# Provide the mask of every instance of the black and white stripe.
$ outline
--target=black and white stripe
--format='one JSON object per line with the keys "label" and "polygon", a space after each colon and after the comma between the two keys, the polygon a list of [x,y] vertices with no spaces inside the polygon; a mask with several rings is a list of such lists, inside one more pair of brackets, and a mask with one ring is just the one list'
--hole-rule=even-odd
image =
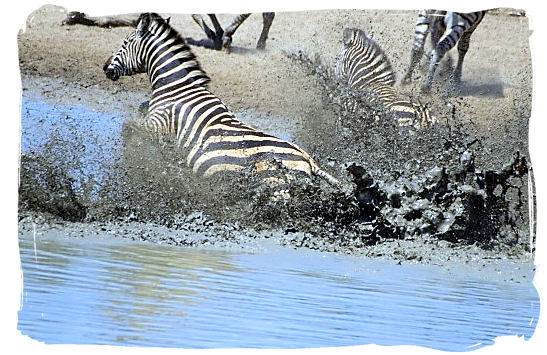
{"label": "black and white stripe", "polygon": [[163,19],[159,15],[152,13],[141,14],[136,31],[131,33],[124,41],[123,45],[105,65],[104,70],[108,78],[116,81],[120,76],[147,72],[152,88],[152,94],[145,122],[146,128],[151,131],[175,135],[179,147],[183,150],[188,166],[199,176],[210,176],[220,172],[242,170],[250,167],[257,172],[276,170],[276,164],[280,164],[291,171],[320,176],[332,184],[339,184],[336,179],[321,169],[307,153],[291,143],[260,131],[238,121],[222,101],[207,89],[208,78],[183,38]]}
{"label": "black and white stripe", "polygon": [[458,61],[453,74],[453,80],[455,85],[459,85],[461,80],[462,73],[463,61],[469,47],[470,37],[485,15],[486,11],[473,12],[469,13],[460,13],[437,10],[421,10],[418,14],[418,19],[415,28],[415,36],[409,66],[403,78],[403,83],[408,83],[416,66],[421,60],[424,50],[424,43],[429,32],[431,32],[431,37],[432,49],[429,66],[426,78],[422,87],[422,91],[426,92],[430,91],[435,72],[438,64],[449,50],[457,44],[458,52]]}
{"label": "black and white stripe", "polygon": [[343,30],[343,46],[337,58],[335,73],[338,79],[342,82],[349,85],[352,89],[364,92],[388,111],[394,115],[400,126],[413,126],[417,128],[436,122],[436,119],[425,106],[405,98],[393,88],[396,80],[395,74],[389,59],[381,47],[361,29],[347,28]]}

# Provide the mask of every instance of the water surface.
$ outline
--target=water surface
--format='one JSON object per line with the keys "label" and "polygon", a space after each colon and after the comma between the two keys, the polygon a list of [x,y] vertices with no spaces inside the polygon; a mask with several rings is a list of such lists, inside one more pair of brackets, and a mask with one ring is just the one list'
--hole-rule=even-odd
{"label": "water surface", "polygon": [[449,351],[465,351],[493,343],[495,336],[522,335],[527,339],[533,334],[539,315],[539,297],[532,283],[532,266],[527,264],[514,265],[528,271],[518,279],[509,280],[491,271],[450,271],[430,265],[398,264],[394,262],[270,246],[259,252],[173,247],[111,238],[86,237],[82,238],[67,237],[54,230],[46,233],[21,233],[20,240],[23,281],[22,307],[19,312],[18,328],[22,333],[45,343],[94,344],[199,348],[249,347],[258,348],[296,348],[376,344],[383,345],[414,345]]}

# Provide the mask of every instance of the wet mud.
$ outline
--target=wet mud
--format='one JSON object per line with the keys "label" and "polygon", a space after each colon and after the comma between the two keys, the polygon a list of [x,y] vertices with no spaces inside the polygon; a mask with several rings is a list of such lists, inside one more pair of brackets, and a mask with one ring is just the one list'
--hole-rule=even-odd
{"label": "wet mud", "polygon": [[[470,124],[463,123],[455,106],[448,97],[446,106],[450,109],[450,118],[425,128],[399,127],[394,116],[378,105],[368,95],[353,91],[337,81],[331,68],[321,62],[319,58],[312,59],[305,53],[286,53],[293,60],[301,65],[322,85],[324,105],[334,111],[332,115],[339,120],[324,122],[324,132],[337,131],[339,135],[324,135],[320,141],[347,149],[338,149],[331,160],[355,159],[344,165],[354,186],[354,194],[359,206],[359,220],[370,224],[369,228],[374,231],[381,231],[392,238],[402,238],[419,235],[429,236],[454,242],[477,243],[485,247],[496,245],[516,246],[521,245],[525,249],[534,244],[530,239],[529,208],[535,206],[533,193],[529,196],[530,183],[533,174],[527,152],[514,149],[511,156],[492,157],[489,147],[493,142]],[[498,169],[492,169],[480,161],[497,159]]]}
{"label": "wet mud", "polygon": [[[516,118],[509,134],[504,134],[503,122],[484,123],[469,116],[483,117],[485,98],[478,99],[446,93],[426,100],[441,122],[430,128],[419,130],[397,126],[392,117],[337,83],[332,74],[330,53],[335,53],[341,37],[334,39],[326,52],[318,55],[319,48],[297,49],[271,41],[267,53],[227,54],[196,48],[197,55],[213,78],[213,90],[228,103],[243,121],[259,126],[272,126],[288,135],[311,154],[325,170],[339,178],[347,188],[337,189],[318,179],[295,179],[283,186],[283,193],[265,185],[251,173],[200,179],[191,173],[169,139],[153,135],[140,129],[139,105],[147,99],[145,78],[130,78],[122,83],[111,84],[100,72],[101,63],[129,29],[94,29],[83,26],[67,28],[59,26],[63,15],[47,7],[35,13],[35,23],[19,36],[23,97],[36,97],[53,105],[84,100],[86,106],[100,110],[116,108],[124,119],[118,139],[121,149],[98,186],[78,184],[56,156],[44,150],[22,153],[20,167],[19,208],[20,231],[28,231],[34,228],[61,228],[71,235],[98,233],[176,245],[255,248],[264,241],[289,246],[409,261],[441,263],[454,258],[462,262],[492,258],[528,258],[535,249],[530,223],[531,165],[527,150],[527,129],[532,96],[523,101],[514,96],[502,111],[507,117]],[[285,81],[274,89],[287,92],[290,102],[269,110],[277,96],[269,97],[256,87],[256,78],[251,74],[228,88],[225,83],[242,62],[254,65],[266,84],[283,73]],[[63,74],[52,62],[70,50],[72,41],[82,38],[104,38],[110,45],[94,44],[83,51],[93,52],[92,64],[86,69],[69,57]],[[49,59],[32,47],[40,39],[39,30],[45,29],[60,36],[60,45],[45,50],[53,53]],[[317,13],[332,18],[327,25],[336,27],[346,12]],[[181,15],[172,21],[185,29],[187,19]],[[271,37],[278,36],[274,21]],[[246,103],[247,95],[253,95],[252,104]],[[498,14],[486,19],[496,23]],[[267,66],[272,61],[277,64],[275,70]],[[299,94],[309,98],[304,104]],[[262,119],[256,119],[256,112],[262,113]],[[409,11],[407,23],[414,19]]]}

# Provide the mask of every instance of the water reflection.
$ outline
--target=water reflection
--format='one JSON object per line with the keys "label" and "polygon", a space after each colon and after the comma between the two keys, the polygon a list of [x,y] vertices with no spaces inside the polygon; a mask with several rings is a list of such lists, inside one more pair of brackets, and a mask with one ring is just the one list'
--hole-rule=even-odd
{"label": "water reflection", "polygon": [[[187,307],[194,307],[209,296],[211,284],[200,285],[200,280],[206,273],[234,272],[238,270],[227,261],[222,252],[203,251],[197,253],[181,248],[173,248],[134,243],[97,241],[93,243],[82,239],[71,240],[67,239],[43,238],[39,233],[36,237],[36,249],[34,249],[34,237],[20,238],[20,246],[24,280],[23,310],[20,315],[20,321],[26,317],[25,306],[29,306],[31,314],[35,305],[48,309],[51,305],[59,308],[50,313],[40,313],[39,322],[48,321],[72,323],[65,312],[71,307],[81,308],[76,312],[88,315],[81,320],[92,327],[104,322],[105,328],[96,330],[99,336],[109,338],[113,331],[122,333],[106,343],[119,342],[131,343],[149,340],[149,338],[136,335],[140,332],[163,332],[165,327],[159,319],[185,317]],[[65,327],[61,325],[59,332]]]}
{"label": "water reflection", "polygon": [[[210,285],[206,284],[200,288],[200,280],[208,273],[218,273],[222,271],[237,271],[235,267],[228,263],[221,252],[202,251],[198,253],[181,248],[160,247],[152,248],[146,244],[129,244],[109,249],[105,258],[112,261],[101,273],[104,284],[118,287],[117,292],[106,292],[102,295],[105,301],[101,308],[110,319],[117,324],[129,323],[132,328],[161,331],[161,327],[153,317],[184,317],[187,313],[186,309],[190,306],[196,306],[211,293]],[[128,297],[132,302],[126,303]]]}
{"label": "water reflection", "polygon": [[[66,279],[63,274],[66,270],[70,270],[71,259],[69,256],[73,250],[71,247],[53,240],[42,241],[41,239],[36,240],[33,233],[29,238],[19,238],[19,246],[20,250],[30,251],[27,253],[21,253],[21,260],[24,266],[28,269],[27,273],[24,272],[25,281],[38,284],[42,283],[51,286],[62,286]],[[57,272],[47,272],[52,269],[57,270]],[[39,265],[46,265],[50,267],[43,268]],[[35,251],[40,249],[40,254]],[[37,245],[34,247],[34,242]]]}
{"label": "water reflection", "polygon": [[35,260],[32,233],[22,234],[20,239],[21,255],[24,276],[23,305],[19,315],[19,328],[23,333],[46,343],[81,343],[206,348],[230,347],[291,348],[374,344],[385,345],[419,345],[441,350],[464,351],[476,344],[487,345],[500,335],[532,335],[539,315],[539,298],[532,284],[532,273],[520,283],[486,277],[480,273],[449,273],[441,269],[418,265],[399,266],[388,262],[298,250],[276,249],[257,254],[228,251],[179,248],[112,239],[66,238],[52,232],[37,236]]}

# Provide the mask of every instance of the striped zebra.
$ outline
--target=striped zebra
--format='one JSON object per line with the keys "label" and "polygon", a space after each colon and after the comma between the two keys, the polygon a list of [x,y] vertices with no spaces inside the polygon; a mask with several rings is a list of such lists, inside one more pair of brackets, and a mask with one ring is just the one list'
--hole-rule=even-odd
{"label": "striped zebra", "polygon": [[396,118],[400,126],[412,126],[419,128],[435,123],[437,120],[425,106],[405,98],[392,87],[396,81],[395,74],[389,59],[379,45],[362,30],[353,28],[344,28],[343,33],[343,45],[336,62],[335,72],[336,78],[353,89],[370,95],[372,101],[378,103]]}
{"label": "striped zebra", "polygon": [[431,88],[432,83],[437,66],[447,52],[457,44],[458,54],[458,61],[455,69],[453,73],[453,82],[455,87],[459,86],[461,81],[463,62],[465,56],[468,50],[471,36],[486,14],[486,11],[473,12],[469,13],[460,13],[437,10],[423,10],[418,12],[418,19],[415,28],[415,37],[409,66],[403,78],[402,83],[406,84],[410,82],[412,74],[416,66],[421,60],[424,50],[424,43],[429,32],[431,32],[432,51],[430,57],[430,62],[426,78],[422,87],[422,92],[429,92]]}
{"label": "striped zebra", "polygon": [[238,171],[249,168],[269,179],[269,175],[281,165],[290,171],[290,176],[302,171],[309,176],[319,176],[332,185],[339,186],[339,181],[320,168],[308,154],[294,144],[260,131],[237,120],[224,103],[207,89],[209,78],[184,40],[165,20],[155,13],[145,13],[140,16],[137,28],[126,37],[121,47],[107,62],[103,68],[107,77],[115,81],[121,76],[147,72],[152,88],[152,97],[149,104],[144,126],[148,131],[175,135],[178,147],[183,149],[187,164],[197,175],[206,177],[226,171]]}

